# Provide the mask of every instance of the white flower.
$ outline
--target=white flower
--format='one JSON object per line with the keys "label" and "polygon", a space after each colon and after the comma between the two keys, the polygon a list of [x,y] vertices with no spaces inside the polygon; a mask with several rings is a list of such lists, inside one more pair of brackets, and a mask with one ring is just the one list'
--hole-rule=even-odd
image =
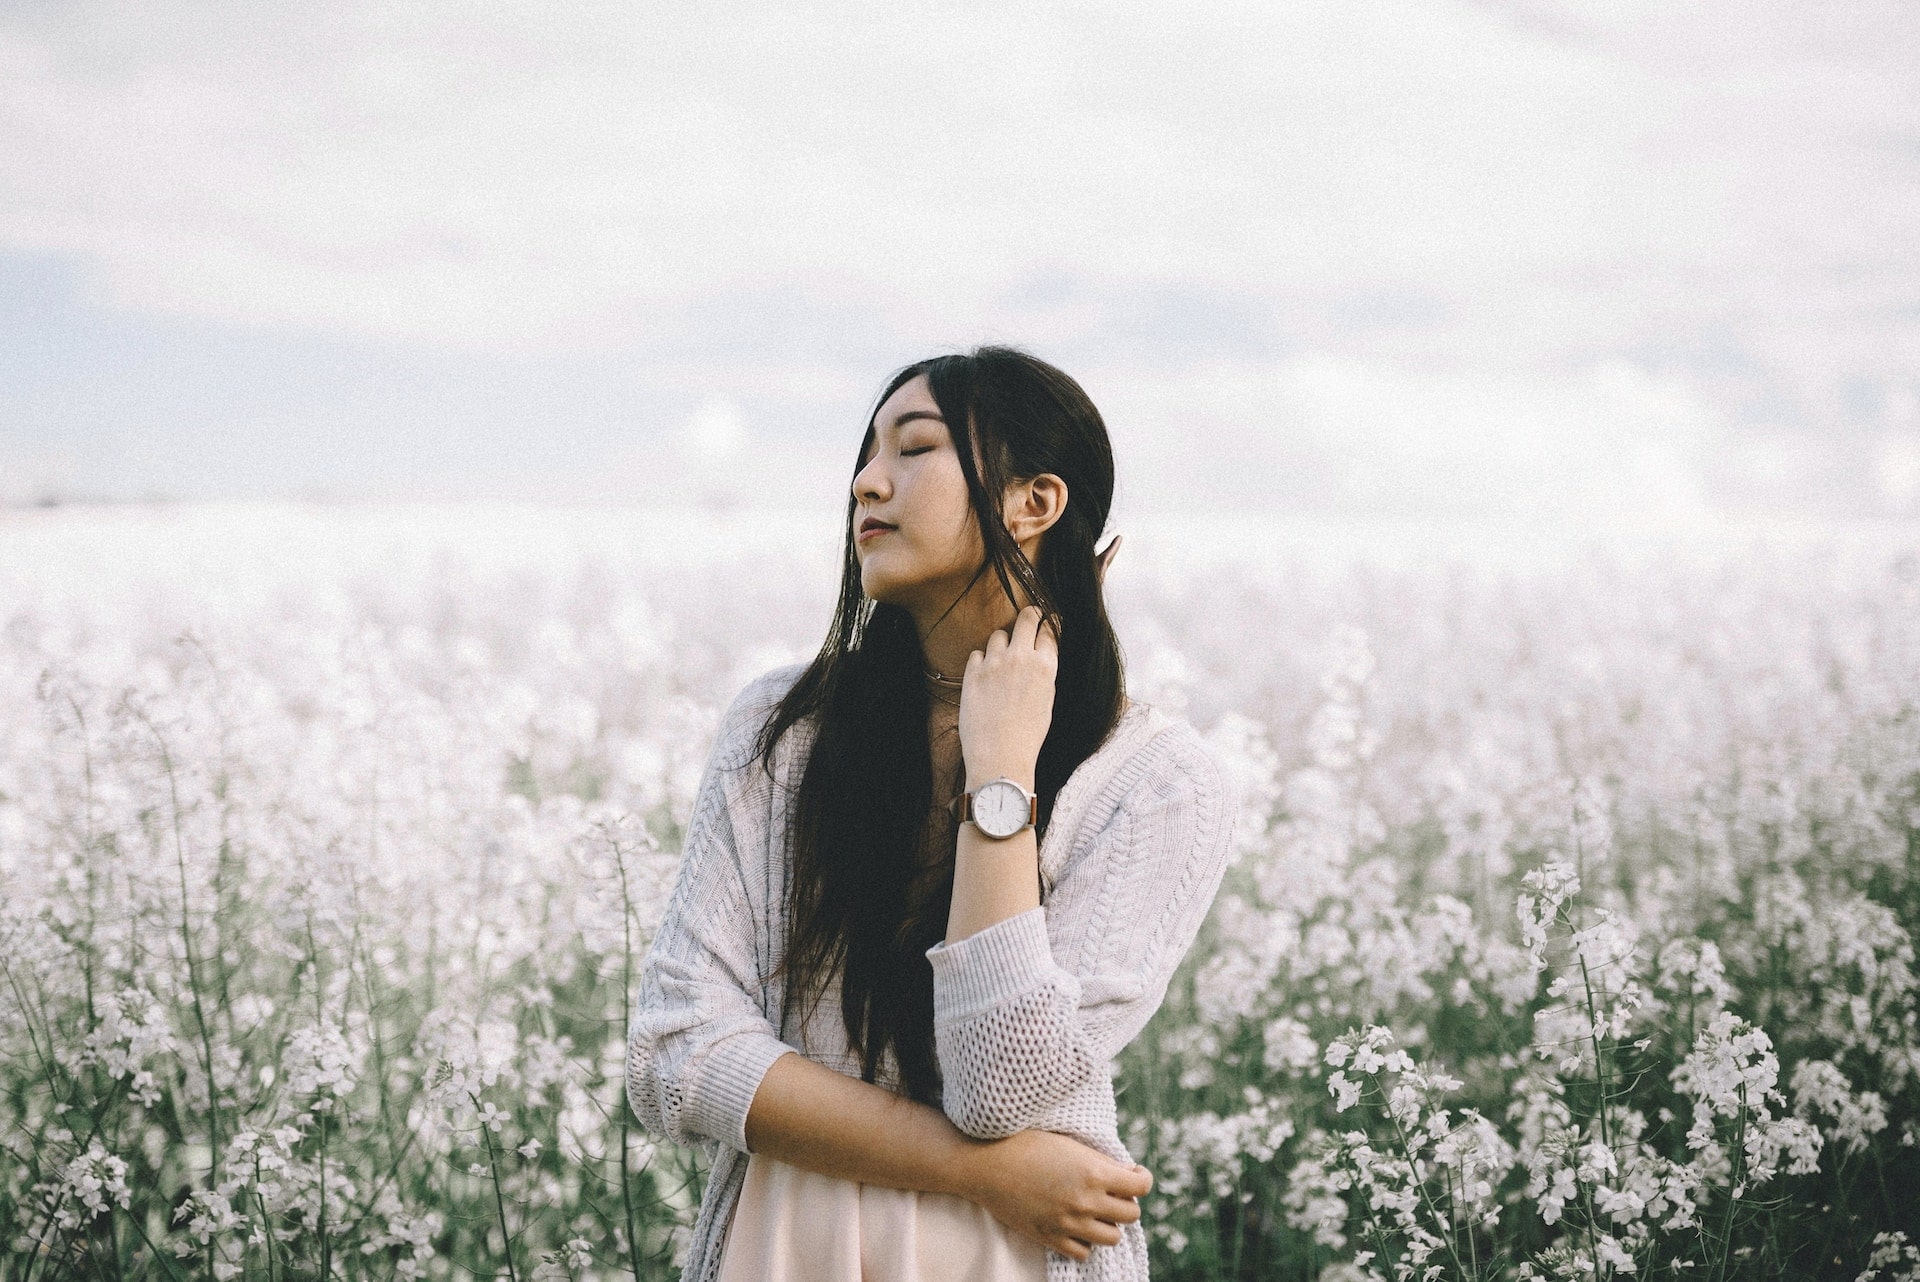
{"label": "white flower", "polygon": [[[109,1153],[97,1139],[91,1141],[86,1151],[68,1162],[61,1172],[66,1196],[56,1193],[52,1199],[59,1207],[55,1221],[64,1229],[76,1229],[109,1210],[110,1204],[125,1209],[130,1206],[131,1192],[125,1178],[128,1168],[124,1160]],[[84,1216],[75,1212],[74,1203],[87,1212]]]}
{"label": "white flower", "polygon": [[1296,1073],[1311,1067],[1316,1059],[1317,1047],[1306,1025],[1298,1020],[1287,1017],[1281,1017],[1267,1022],[1263,1038],[1263,1063],[1270,1072]]}
{"label": "white flower", "polygon": [[1835,1065],[1825,1060],[1804,1060],[1795,1066],[1790,1078],[1790,1089],[1795,1100],[1795,1115],[1807,1120],[1820,1115],[1832,1120],[1821,1128],[1828,1138],[1844,1142],[1848,1151],[1856,1152],[1865,1148],[1873,1135],[1885,1129],[1888,1123],[1885,1101],[1878,1092],[1862,1091],[1856,1097],[1849,1082]]}
{"label": "white flower", "polygon": [[296,1029],[290,1034],[282,1060],[289,1090],[300,1096],[319,1095],[336,1101],[350,1094],[358,1078],[363,1053],[349,1042],[344,1031],[336,1024],[330,1021]]}

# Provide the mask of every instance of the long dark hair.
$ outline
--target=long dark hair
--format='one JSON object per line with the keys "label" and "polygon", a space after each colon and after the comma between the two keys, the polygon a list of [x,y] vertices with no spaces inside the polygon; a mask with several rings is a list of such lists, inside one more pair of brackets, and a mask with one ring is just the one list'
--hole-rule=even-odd
{"label": "long dark hair", "polygon": [[[939,1082],[932,1027],[932,970],[924,952],[944,937],[953,883],[953,847],[947,843],[934,890],[912,894],[935,796],[924,653],[911,613],[865,597],[851,526],[859,501],[849,485],[841,591],[828,639],[762,727],[755,749],[771,775],[773,747],[786,728],[817,712],[816,728],[791,811],[783,1017],[818,1001],[837,967],[847,1037],[870,1082],[891,1044],[905,1095],[934,1103]],[[1014,579],[1055,628],[1059,650],[1051,725],[1037,760],[1038,837],[1045,833],[1059,788],[1116,727],[1126,703],[1122,655],[1105,610],[1094,550],[1113,503],[1114,463],[1105,423],[1084,390],[1068,374],[1016,347],[984,346],[907,365],[892,376],[871,410],[854,469],[856,476],[874,439],[877,411],[899,387],[923,373],[956,447],[985,552],[962,597],[991,569],[1012,604]],[[1042,535],[1037,565],[1025,556],[1003,523],[1005,487],[1045,473],[1059,475],[1069,492],[1064,512]]]}

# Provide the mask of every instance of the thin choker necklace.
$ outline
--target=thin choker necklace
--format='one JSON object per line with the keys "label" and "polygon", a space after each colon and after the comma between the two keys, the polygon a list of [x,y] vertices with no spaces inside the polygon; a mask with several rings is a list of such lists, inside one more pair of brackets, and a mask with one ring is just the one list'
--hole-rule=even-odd
{"label": "thin choker necklace", "polygon": [[933,684],[930,688],[930,693],[942,702],[957,707],[960,702],[958,698],[949,698],[943,690],[957,693],[963,685],[962,679],[945,677],[929,668],[925,668],[925,675]]}

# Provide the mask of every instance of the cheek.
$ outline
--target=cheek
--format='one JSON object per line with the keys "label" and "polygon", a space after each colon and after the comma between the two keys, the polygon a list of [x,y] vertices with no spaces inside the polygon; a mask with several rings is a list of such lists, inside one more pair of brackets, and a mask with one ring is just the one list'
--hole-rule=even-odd
{"label": "cheek", "polygon": [[951,469],[950,473],[942,475],[939,496],[939,505],[945,516],[945,523],[950,530],[963,534],[973,526],[973,515],[970,496],[967,489],[965,478],[956,464]]}

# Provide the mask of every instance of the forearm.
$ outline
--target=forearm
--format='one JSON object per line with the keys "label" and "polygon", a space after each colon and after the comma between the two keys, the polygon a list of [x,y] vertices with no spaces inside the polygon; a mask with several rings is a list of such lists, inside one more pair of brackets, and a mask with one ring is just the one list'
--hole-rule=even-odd
{"label": "forearm", "polygon": [[755,1094],[744,1125],[749,1149],[801,1168],[849,1180],[893,1188],[973,1197],[975,1164],[986,1144],[961,1132],[940,1110],[846,1075],[795,1052],[774,1061]]}
{"label": "forearm", "polygon": [[[1076,977],[1055,963],[1039,894],[1037,844],[1031,828],[999,842],[962,823],[959,837],[947,939],[927,952],[934,971],[936,1051],[944,1084],[943,1112],[968,1136],[984,1140],[1010,1136],[1030,1127],[1097,1070],[1081,1035],[1077,1009],[1082,993]],[[969,789],[1002,772],[1031,789],[1030,776],[984,766],[967,771]]]}
{"label": "forearm", "polygon": [[[970,821],[959,824],[949,921],[945,941],[952,944],[997,923],[1040,906],[1037,836],[1031,827],[1001,841],[986,837]],[[1034,786],[1034,766],[1018,768],[969,767],[965,786],[969,790],[1003,774],[1031,792]]]}

